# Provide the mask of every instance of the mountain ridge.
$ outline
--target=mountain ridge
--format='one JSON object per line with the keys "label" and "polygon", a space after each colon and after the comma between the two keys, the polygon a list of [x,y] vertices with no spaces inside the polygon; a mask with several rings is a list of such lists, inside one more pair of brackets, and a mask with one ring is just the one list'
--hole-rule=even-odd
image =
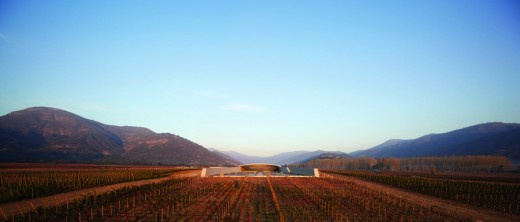
{"label": "mountain ridge", "polygon": [[32,162],[77,162],[141,164],[195,165],[235,165],[239,163],[220,156],[211,152],[198,144],[176,135],[167,133],[156,133],[149,129],[142,127],[108,125],[88,119],[67,111],[50,107],[33,107],[22,110],[15,111],[0,117],[0,162],[21,162],[25,161]]}
{"label": "mountain ridge", "polygon": [[505,155],[516,161],[520,160],[520,129],[520,124],[514,123],[510,123],[490,122],[466,127],[444,133],[432,134],[428,134],[415,139],[403,140],[395,140],[389,144],[390,140],[386,142],[368,149],[349,153],[356,157],[366,156],[375,157],[404,157],[437,156],[460,155]]}
{"label": "mountain ridge", "polygon": [[[261,162],[283,165],[297,163],[314,158],[339,156],[347,157],[345,153],[338,151],[299,151],[285,152],[267,157],[250,156],[231,151],[209,150],[191,141],[177,135],[168,133],[158,133],[143,127],[109,125],[85,118],[67,111],[50,107],[31,107],[26,109],[12,112],[0,117],[0,162],[46,162],[50,161],[61,162],[83,162],[106,163],[190,165],[237,165],[243,163],[250,163]],[[373,157],[409,157],[432,156],[465,155],[503,155],[509,157],[515,162],[520,162],[520,124],[510,123],[490,122],[466,127],[444,133],[429,134],[413,139],[390,139],[381,144],[365,150],[358,150],[348,154],[354,157],[368,156]]]}
{"label": "mountain ridge", "polygon": [[325,153],[336,153],[347,154],[340,151],[325,151],[321,150],[311,151],[296,151],[284,152],[270,156],[265,157],[255,156],[251,156],[234,151],[222,151],[215,149],[216,151],[227,155],[238,161],[239,161],[245,164],[252,163],[267,163],[281,165],[298,163],[307,160]]}

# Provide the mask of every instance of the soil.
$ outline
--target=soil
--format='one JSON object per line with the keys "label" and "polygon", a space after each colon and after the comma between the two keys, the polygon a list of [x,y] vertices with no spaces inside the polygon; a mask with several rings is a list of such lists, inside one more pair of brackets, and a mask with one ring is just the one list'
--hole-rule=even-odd
{"label": "soil", "polygon": [[[473,206],[417,193],[362,180],[357,178],[341,175],[322,173],[321,175],[325,177],[334,177],[346,180],[369,187],[369,188],[405,198],[418,204],[426,204],[434,206],[449,212],[451,212],[478,219],[475,221],[494,221],[501,222],[520,221],[520,216],[510,215],[487,209],[480,208]],[[0,217],[5,217],[9,218],[12,214],[17,215],[29,212],[38,207],[49,207],[64,204],[75,199],[79,199],[88,194],[99,194],[129,186],[140,186],[153,183],[159,183],[167,180],[171,178],[194,177],[200,175],[200,170],[188,170],[174,173],[167,177],[161,178],[137,181],[116,184],[92,188],[49,196],[40,198],[9,203],[0,205]]]}
{"label": "soil", "polygon": [[406,176],[417,176],[421,177],[441,179],[460,180],[471,181],[486,182],[507,183],[512,184],[516,184],[520,183],[520,173],[457,173],[437,173],[433,175],[427,173],[409,172],[379,172],[387,175]]}
{"label": "soil", "polygon": [[144,180],[121,183],[98,187],[91,188],[75,191],[57,194],[45,197],[38,198],[2,204],[0,206],[0,217],[4,218],[8,218],[12,215],[20,215],[34,210],[39,207],[51,207],[67,203],[76,199],[80,199],[84,196],[91,194],[100,194],[125,187],[138,186],[149,184],[162,182],[172,178],[178,178],[200,176],[201,170],[187,170],[172,173],[170,176],[159,178]]}
{"label": "soil", "polygon": [[77,164],[55,163],[0,163],[0,169],[4,171],[7,170],[42,170],[57,169],[61,170],[68,169],[74,170],[89,169],[178,169],[181,167],[173,166],[163,166],[141,165],[120,165],[98,164]]}
{"label": "soil", "polygon": [[475,206],[464,204],[457,202],[417,193],[392,187],[375,183],[352,177],[334,174],[322,173],[324,176],[340,178],[354,182],[358,184],[364,185],[372,189],[384,192],[390,193],[391,195],[400,196],[417,203],[418,204],[422,204],[426,203],[442,209],[448,212],[453,212],[470,217],[477,218],[477,221],[509,222],[516,221],[520,221],[520,216],[506,214],[488,209],[475,207]]}

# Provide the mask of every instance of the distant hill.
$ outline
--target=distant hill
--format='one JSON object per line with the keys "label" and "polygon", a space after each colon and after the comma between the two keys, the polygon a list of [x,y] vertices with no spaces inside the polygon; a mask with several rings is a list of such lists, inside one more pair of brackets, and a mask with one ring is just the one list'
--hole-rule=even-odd
{"label": "distant hill", "polygon": [[0,117],[0,162],[66,162],[101,163],[148,164],[188,165],[234,165],[238,163],[214,153],[195,143],[176,135],[166,133],[158,134],[146,128],[125,126],[112,126],[93,121],[63,110],[46,107],[35,107],[13,112]]}
{"label": "distant hill", "polygon": [[[391,139],[387,141],[370,149],[371,150],[379,150],[377,151],[383,150],[387,148],[391,148],[391,147],[396,145],[407,140],[395,139]],[[359,150],[349,153],[349,154],[353,156],[360,156],[357,154],[361,154],[366,155],[365,153],[369,150]]]}
{"label": "distant hill", "polygon": [[312,160],[321,159],[342,159],[340,158],[350,159],[354,157],[350,155],[345,153],[339,152],[326,152],[328,153],[323,153],[319,155],[303,161],[301,162],[304,163]]}
{"label": "distant hill", "polygon": [[242,165],[243,163],[236,159],[224,153],[219,151],[219,150],[213,148],[209,148],[207,149],[214,153],[231,162],[238,163],[236,164]]}
{"label": "distant hill", "polygon": [[323,153],[310,159],[306,160],[306,161],[318,159],[333,159],[348,158],[352,158],[354,157],[350,155],[342,152],[326,152],[328,153]]}
{"label": "distant hill", "polygon": [[238,161],[239,161],[245,164],[250,163],[268,163],[281,165],[288,164],[299,163],[315,157],[325,153],[341,153],[347,155],[346,153],[338,152],[340,151],[335,152],[325,151],[320,150],[316,151],[301,151],[285,152],[275,155],[267,157],[250,156],[233,151],[217,151],[227,155]]}
{"label": "distant hill", "polygon": [[503,155],[509,157],[515,162],[520,161],[520,124],[510,123],[485,123],[460,129],[445,133],[439,134],[430,134],[415,139],[407,140],[390,140],[384,143],[369,149],[349,153],[356,157],[366,156],[377,157],[409,157],[432,156],[467,155]]}

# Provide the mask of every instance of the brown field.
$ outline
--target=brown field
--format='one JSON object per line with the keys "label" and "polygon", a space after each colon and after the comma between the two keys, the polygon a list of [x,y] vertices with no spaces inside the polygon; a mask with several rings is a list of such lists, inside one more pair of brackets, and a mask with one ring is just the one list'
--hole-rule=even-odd
{"label": "brown field", "polygon": [[86,169],[177,169],[181,168],[183,169],[187,167],[169,166],[163,166],[141,165],[120,165],[98,164],[65,164],[57,163],[59,164],[49,163],[0,163],[0,170],[4,170],[8,169],[19,170],[29,169],[38,170],[61,169],[69,169],[73,170]]}
{"label": "brown field", "polygon": [[182,168],[138,166],[92,165],[52,164],[2,164],[3,168],[0,168],[0,199],[0,203],[12,202],[27,199],[48,196],[54,194],[80,190],[88,188],[133,181],[164,177],[175,171],[183,170]]}
{"label": "brown field", "polygon": [[510,173],[506,172],[502,173],[471,173],[455,172],[451,173],[447,172],[440,172],[433,174],[428,173],[412,172],[399,172],[383,172],[389,175],[404,176],[408,176],[412,177],[415,176],[431,178],[446,179],[461,180],[482,181],[497,182],[516,183],[520,183],[520,173]]}
{"label": "brown field", "polygon": [[[17,166],[12,165],[0,168],[19,171],[50,168],[54,170],[62,169],[66,171],[74,170],[87,171],[105,170],[117,173],[127,170],[169,170],[169,176],[100,186],[57,194],[47,197],[28,199],[0,205],[0,221],[520,221],[517,211],[520,196],[513,196],[505,202],[512,207],[504,211],[473,205],[368,180],[357,175],[351,176],[348,172],[322,173],[323,177],[316,178],[266,177],[255,178],[251,177],[218,177],[200,178],[198,170],[181,170],[169,167],[94,165],[31,165]],[[389,173],[383,175],[393,178],[425,178],[432,181],[443,180],[458,181],[464,184],[466,180],[456,180],[457,177],[479,179],[473,175],[437,175],[442,178],[429,178],[418,175]],[[517,178],[513,176],[500,175],[497,183],[503,183],[504,178]],[[493,185],[492,175],[487,175],[484,183]],[[506,182],[512,186],[520,186],[514,182]]]}

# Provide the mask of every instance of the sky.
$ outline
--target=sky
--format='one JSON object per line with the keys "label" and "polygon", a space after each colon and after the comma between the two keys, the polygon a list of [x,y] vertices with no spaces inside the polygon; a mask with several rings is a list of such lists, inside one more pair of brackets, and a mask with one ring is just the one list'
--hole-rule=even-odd
{"label": "sky", "polygon": [[357,1],[204,1],[30,0],[0,0],[0,115],[35,106],[55,107],[110,125],[144,126],[154,131],[176,134],[209,148],[236,151],[250,155],[266,156],[296,150],[325,150],[349,152],[372,147],[391,139],[410,139],[431,133],[441,133],[485,122],[520,122],[520,3],[516,1],[489,0]]}

